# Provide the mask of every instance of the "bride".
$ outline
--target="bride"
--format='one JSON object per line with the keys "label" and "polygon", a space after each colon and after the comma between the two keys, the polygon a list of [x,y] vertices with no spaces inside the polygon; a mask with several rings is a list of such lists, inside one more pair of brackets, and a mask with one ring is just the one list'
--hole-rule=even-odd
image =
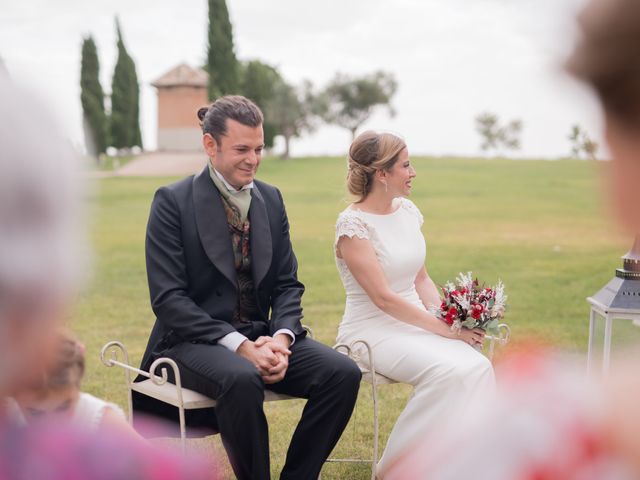
{"label": "bride", "polygon": [[[337,221],[335,251],[337,265],[346,293],[346,307],[338,332],[337,342],[349,344],[355,340],[365,340],[373,348],[376,372],[396,381],[413,385],[414,390],[404,410],[396,421],[377,469],[379,476],[423,434],[433,430],[438,422],[456,417],[475,396],[494,389],[494,374],[490,361],[473,347],[483,342],[484,331],[464,329],[457,334],[445,323],[426,311],[429,304],[440,305],[439,292],[424,267],[426,248],[421,229],[423,218],[416,205],[406,198],[410,193],[412,181],[416,175],[403,140],[392,134],[368,131],[358,136],[351,145],[348,160],[348,190],[358,198],[340,214]],[[367,355],[356,349],[359,365],[369,368]]]}

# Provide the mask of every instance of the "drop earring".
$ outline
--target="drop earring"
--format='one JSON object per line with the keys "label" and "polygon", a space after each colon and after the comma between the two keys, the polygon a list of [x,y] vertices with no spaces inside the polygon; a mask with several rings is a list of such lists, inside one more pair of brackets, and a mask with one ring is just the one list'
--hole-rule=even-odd
{"label": "drop earring", "polygon": [[388,192],[388,186],[386,180],[385,182],[381,182],[384,184],[385,188],[385,192]]}

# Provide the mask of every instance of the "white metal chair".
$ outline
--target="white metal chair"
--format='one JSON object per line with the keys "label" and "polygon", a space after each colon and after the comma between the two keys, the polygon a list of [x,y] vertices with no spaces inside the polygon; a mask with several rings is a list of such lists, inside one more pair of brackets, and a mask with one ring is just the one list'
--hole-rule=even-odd
{"label": "white metal chair", "polygon": [[[358,345],[362,345],[366,350],[368,361],[369,369],[364,368],[360,363],[359,365],[363,375],[361,379],[371,385],[373,409],[373,451],[371,459],[364,458],[328,458],[327,462],[371,463],[371,480],[375,480],[376,466],[379,459],[379,410],[377,392],[377,386],[381,385],[399,383],[376,372],[373,352],[369,344],[363,340],[357,340],[349,344],[337,344],[332,348],[345,354],[354,359],[354,350]],[[496,343],[503,346],[509,342],[511,333],[508,325],[503,323],[498,326],[498,332],[494,335],[486,335],[484,340],[489,342],[487,348],[487,355],[490,360],[494,356]]]}
{"label": "white metal chair", "polygon": [[[138,392],[178,408],[179,414],[180,436],[182,449],[186,449],[186,435],[185,410],[216,407],[216,401],[195,391],[182,387],[180,373],[178,366],[174,360],[165,357],[159,358],[152,363],[148,372],[142,370],[130,365],[127,351],[122,342],[112,341],[104,345],[101,351],[100,357],[104,365],[108,367],[118,366],[124,369],[128,395],[129,423],[133,422],[132,399],[132,391]],[[298,398],[265,390],[265,402],[294,399]],[[167,364],[171,367],[175,383],[168,382],[168,373],[166,367],[162,367],[159,375],[157,371],[159,366]],[[140,382],[133,382],[131,373],[148,378]],[[305,327],[309,335],[312,336],[311,329]],[[121,362],[118,357],[120,353],[123,357]]]}

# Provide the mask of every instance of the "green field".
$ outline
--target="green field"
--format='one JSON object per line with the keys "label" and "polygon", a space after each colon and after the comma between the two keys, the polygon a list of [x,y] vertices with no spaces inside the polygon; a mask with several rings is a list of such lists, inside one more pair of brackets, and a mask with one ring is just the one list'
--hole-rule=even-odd
{"label": "green field", "polygon": [[[504,281],[509,297],[507,316],[515,341],[534,337],[549,342],[570,353],[585,354],[588,332],[588,306],[584,298],[600,289],[610,278],[632,242],[618,232],[610,220],[600,192],[598,165],[584,161],[529,161],[429,158],[412,159],[418,173],[411,197],[425,215],[424,231],[427,241],[427,268],[435,282],[442,283],[469,269],[486,282]],[[88,366],[84,390],[126,406],[126,398],[120,373],[102,367],[97,356],[101,345],[115,338],[125,343],[135,364],[141,358],[153,320],[149,304],[144,263],[144,234],[150,202],[157,187],[175,180],[170,178],[113,178],[96,180],[90,202],[90,235],[94,253],[91,283],[81,297],[73,322],[74,329],[87,346]],[[299,276],[308,288],[304,296],[305,323],[313,328],[317,340],[333,344],[343,309],[344,295],[332,256],[333,228],[337,214],[348,205],[344,186],[345,166],[341,158],[304,158],[286,162],[269,158],[263,162],[258,178],[280,186],[287,205],[293,242],[299,262]],[[266,405],[270,424],[273,475],[279,474],[289,440],[303,403],[299,401]],[[356,415],[336,452],[339,456],[371,454],[370,395],[364,384]],[[405,386],[395,385],[381,388],[383,443],[410,390]],[[326,465],[323,478],[360,479],[369,478],[365,465]],[[219,437],[192,442],[196,449],[220,448]]]}

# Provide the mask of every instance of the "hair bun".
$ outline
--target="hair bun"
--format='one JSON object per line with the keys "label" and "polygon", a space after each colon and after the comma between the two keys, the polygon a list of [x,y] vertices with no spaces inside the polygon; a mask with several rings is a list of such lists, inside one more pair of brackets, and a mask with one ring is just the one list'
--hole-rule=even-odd
{"label": "hair bun", "polygon": [[205,117],[209,109],[209,107],[200,107],[202,108],[198,109],[197,114],[198,119],[202,122],[204,122]]}
{"label": "hair bun", "polygon": [[356,137],[350,147],[347,159],[348,172],[347,177],[347,189],[361,200],[367,196],[373,187],[375,172],[379,170],[390,170],[398,159],[400,153],[406,146],[403,140],[398,136],[387,133],[377,133],[373,131],[365,131]]}

